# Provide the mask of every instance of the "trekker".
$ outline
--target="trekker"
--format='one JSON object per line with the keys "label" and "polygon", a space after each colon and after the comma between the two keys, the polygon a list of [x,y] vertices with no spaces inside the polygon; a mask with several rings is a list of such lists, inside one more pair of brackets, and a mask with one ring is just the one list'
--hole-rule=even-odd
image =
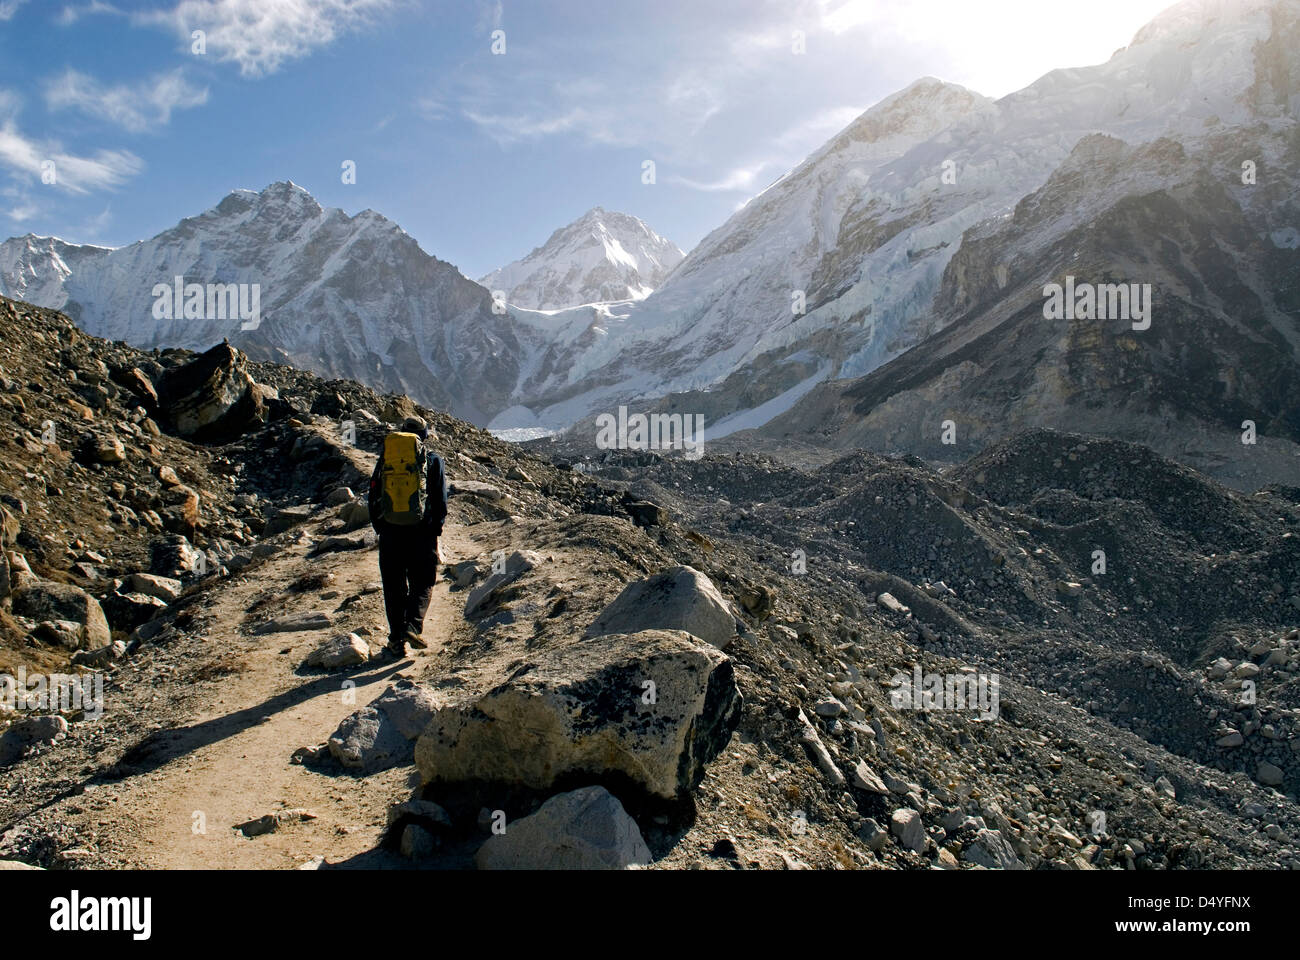
{"label": "trekker", "polygon": [[432,437],[428,424],[420,417],[408,417],[397,430],[387,434],[368,491],[371,522],[379,538],[379,563],[390,637],[385,651],[399,659],[406,656],[406,643],[422,649],[428,646],[422,637],[423,625],[436,579],[437,545],[447,514],[447,487],[444,462],[429,446]]}

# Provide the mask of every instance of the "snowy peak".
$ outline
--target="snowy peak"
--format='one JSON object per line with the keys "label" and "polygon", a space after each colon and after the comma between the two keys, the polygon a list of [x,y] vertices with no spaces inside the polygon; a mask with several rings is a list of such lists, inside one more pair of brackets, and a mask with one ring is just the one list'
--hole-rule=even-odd
{"label": "snowy peak", "polygon": [[674,244],[654,232],[639,218],[596,206],[565,227],[557,229],[545,243],[520,260],[511,263],[481,278],[480,283],[491,290],[504,290],[507,302],[529,309],[554,310],[588,303],[644,299],[660,284],[684,256]]}

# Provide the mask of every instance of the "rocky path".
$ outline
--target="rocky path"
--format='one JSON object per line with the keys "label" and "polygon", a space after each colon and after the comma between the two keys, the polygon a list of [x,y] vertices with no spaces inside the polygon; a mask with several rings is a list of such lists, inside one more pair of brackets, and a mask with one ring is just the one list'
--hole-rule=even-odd
{"label": "rocky path", "polygon": [[[244,668],[216,683],[190,723],[171,731],[150,772],[125,779],[116,786],[115,818],[106,828],[117,834],[124,860],[149,868],[291,869],[323,857],[330,865],[385,866],[392,855],[378,849],[388,805],[412,787],[412,766],[401,766],[368,776],[316,769],[290,762],[295,749],[323,741],[347,715],[373,700],[398,678],[420,674],[463,620],[459,603],[443,581],[436,586],[426,625],[427,651],[415,651],[406,660],[325,673],[300,669],[304,656],[323,639],[340,630],[365,631],[375,651],[385,638],[381,592],[371,592],[379,577],[375,550],[334,554],[308,560],[306,541],[294,545],[259,569],[259,578],[231,586],[206,613],[214,624],[207,641],[239,651]],[[248,608],[268,610],[277,617],[333,608],[340,598],[364,595],[327,630],[247,635]],[[236,826],[270,814],[284,818],[273,832],[248,838]],[[288,593],[287,587],[305,572],[330,578],[325,591]],[[443,556],[457,557],[470,545],[450,528],[443,544]]]}

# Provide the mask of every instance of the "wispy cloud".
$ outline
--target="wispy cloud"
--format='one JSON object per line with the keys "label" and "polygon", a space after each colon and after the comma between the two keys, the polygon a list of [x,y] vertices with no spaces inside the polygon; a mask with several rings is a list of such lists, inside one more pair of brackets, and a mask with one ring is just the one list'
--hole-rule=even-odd
{"label": "wispy cloud", "polygon": [[87,3],[78,5],[69,4],[62,9],[56,21],[59,25],[68,26],[74,24],[84,17],[96,15],[112,15],[125,16],[126,12],[114,5],[100,0],[91,0]]}
{"label": "wispy cloud", "polygon": [[678,183],[693,189],[708,192],[719,192],[734,191],[752,193],[759,187],[761,173],[774,167],[774,163],[769,161],[761,161],[752,166],[735,168],[727,172],[717,180],[709,181],[700,181],[676,175],[669,177],[668,182]]}
{"label": "wispy cloud", "polygon": [[19,8],[25,4],[28,0],[0,0],[0,22],[9,21],[15,15]]}
{"label": "wispy cloud", "polygon": [[[20,101],[11,91],[0,90],[0,168],[19,184],[42,184],[73,194],[85,194],[91,191],[116,187],[143,170],[143,162],[128,150],[100,150],[91,155],[80,155],[66,152],[57,141],[35,139],[23,133],[18,126],[17,115]],[[54,183],[47,183],[51,174]]]}
{"label": "wispy cloud", "polygon": [[316,49],[331,44],[342,34],[369,25],[375,16],[394,7],[397,0],[183,0],[173,8],[132,14],[133,23],[159,27],[173,32],[188,49],[195,30],[203,31],[207,54],[222,62],[237,63],[243,76],[256,77],[275,72],[286,62],[307,56]]}
{"label": "wispy cloud", "polygon": [[168,124],[173,110],[194,108],[207,102],[208,90],[187,82],[181,67],[169,72],[158,74],[137,84],[104,86],[92,77],[71,69],[47,85],[45,95],[46,102],[50,109],[75,109],[89,116],[104,118],[132,132],[140,132]]}

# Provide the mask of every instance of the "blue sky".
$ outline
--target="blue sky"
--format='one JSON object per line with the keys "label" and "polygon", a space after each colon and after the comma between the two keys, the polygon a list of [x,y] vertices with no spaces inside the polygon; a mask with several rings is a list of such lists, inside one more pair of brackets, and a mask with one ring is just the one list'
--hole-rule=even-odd
{"label": "blue sky", "polygon": [[[32,232],[115,246],[150,236],[216,204],[228,191],[290,179],[351,214],[370,207],[398,222],[428,251],[475,277],[525,254],[556,229],[596,205],[632,213],[687,250],[743,204],[872,104],[926,74],[1000,97],[1054,68],[1100,62],[1125,43],[1169,0],[1091,0],[1087,5],[1038,0],[585,0],[76,0],[0,0],[0,237]],[[342,163],[356,163],[356,184],[342,183]],[[645,160],[655,161],[656,183],[641,182]],[[43,183],[44,162],[54,159],[55,183]],[[505,53],[492,53],[496,30],[504,31]],[[203,30],[205,49],[194,53],[192,31]]]}

